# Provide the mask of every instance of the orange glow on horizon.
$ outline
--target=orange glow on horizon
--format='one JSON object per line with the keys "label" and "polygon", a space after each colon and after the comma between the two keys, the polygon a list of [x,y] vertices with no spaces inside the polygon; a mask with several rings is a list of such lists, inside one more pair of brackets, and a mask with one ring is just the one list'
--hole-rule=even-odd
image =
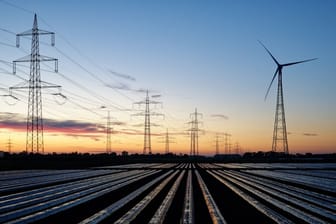
{"label": "orange glow on horizon", "polygon": [[[45,153],[69,153],[73,152],[84,153],[103,153],[106,149],[105,135],[100,133],[88,133],[85,135],[66,135],[63,133],[56,133],[44,132],[44,141]],[[335,153],[335,141],[330,134],[328,138],[316,136],[310,137],[289,135],[289,149],[291,154],[300,153],[306,153],[310,152],[315,154],[324,153]],[[112,135],[112,152],[119,154],[123,151],[127,151],[131,154],[137,153],[141,154],[143,151],[143,136],[139,135],[135,136],[127,136],[120,134]],[[247,138],[240,137],[239,139],[245,140],[239,142],[242,152],[267,151],[271,151],[271,139],[258,136],[250,136]],[[215,146],[214,135],[199,136],[199,154],[204,155],[213,155],[215,152]],[[170,152],[177,154],[189,154],[190,150],[190,141],[188,137],[184,136],[183,137],[179,136],[174,141],[178,143],[170,144]],[[16,132],[10,134],[12,145],[12,152],[20,152],[25,151],[26,132]],[[159,143],[155,136],[152,136],[152,154],[165,153],[165,143]],[[220,144],[220,153],[224,153],[224,143],[223,140]],[[235,141],[232,136],[232,152],[234,147]],[[7,139],[4,139],[2,145],[7,144]]]}

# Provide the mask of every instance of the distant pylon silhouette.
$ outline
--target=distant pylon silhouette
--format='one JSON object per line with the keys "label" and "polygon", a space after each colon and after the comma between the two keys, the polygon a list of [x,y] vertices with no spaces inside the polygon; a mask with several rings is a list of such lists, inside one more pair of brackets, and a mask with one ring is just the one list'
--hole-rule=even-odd
{"label": "distant pylon silhouette", "polygon": [[150,120],[150,116],[149,99],[148,92],[147,90],[146,97],[145,102],[146,100],[145,107],[145,116],[144,133],[144,145],[143,154],[146,154],[147,149],[149,154],[151,154],[152,153],[151,148],[151,129]]}
{"label": "distant pylon silhouette", "polygon": [[172,140],[176,138],[169,136],[169,132],[167,127],[166,132],[164,135],[162,134],[163,135],[158,138],[162,141],[157,142],[160,143],[164,143],[165,145],[165,154],[171,153],[170,152],[170,144],[172,143],[176,143],[176,142]]}
{"label": "distant pylon silhouette", "polygon": [[169,152],[169,144],[170,143],[169,139],[170,141],[169,136],[168,128],[167,127],[166,132],[165,147],[165,153],[168,154]]}
{"label": "distant pylon silhouette", "polygon": [[229,138],[231,135],[227,133],[224,133],[224,138],[225,136],[224,141],[224,146],[225,154],[230,154],[230,140]]}
{"label": "distant pylon silhouette", "polygon": [[52,85],[41,81],[40,66],[41,61],[55,61],[55,73],[58,70],[57,65],[58,61],[56,59],[45,56],[40,55],[39,50],[39,35],[51,35],[51,45],[54,46],[54,41],[55,37],[53,32],[46,31],[39,29],[38,30],[37,17],[35,13],[34,18],[33,28],[23,33],[17,34],[17,47],[21,46],[20,45],[20,36],[32,36],[31,49],[31,54],[27,56],[17,60],[13,61],[13,73],[16,73],[16,62],[30,62],[30,74],[28,84],[28,86],[18,86],[10,87],[10,89],[28,89],[29,93],[28,100],[27,130],[26,143],[26,151],[41,153],[44,153],[43,126],[42,109],[42,103],[41,88],[60,88],[60,86]]}
{"label": "distant pylon silhouette", "polygon": [[143,116],[145,117],[144,130],[144,141],[143,154],[146,154],[148,151],[148,154],[152,154],[151,141],[151,125],[150,116],[164,116],[164,115],[160,113],[150,112],[150,104],[162,104],[161,102],[153,101],[149,99],[148,89],[146,92],[146,97],[144,101],[142,101],[134,103],[135,104],[142,105],[140,104],[145,104],[145,110],[143,114],[143,112],[135,114],[132,115],[135,116]]}
{"label": "distant pylon silhouette", "polygon": [[111,153],[111,138],[112,130],[111,126],[110,111],[108,111],[107,121],[106,128],[106,153]]}
{"label": "distant pylon silhouette", "polygon": [[190,123],[191,123],[191,129],[189,129],[190,133],[190,155],[193,156],[199,155],[199,151],[198,136],[199,138],[198,132],[201,130],[198,128],[198,124],[200,123],[198,119],[199,116],[201,116],[203,115],[197,112],[197,108],[195,108],[195,112],[191,114],[190,115],[190,116],[192,120]]}
{"label": "distant pylon silhouette", "polygon": [[11,139],[9,136],[7,143],[7,147],[8,153],[11,153],[12,149],[13,142],[12,144]]}
{"label": "distant pylon silhouette", "polygon": [[219,137],[217,133],[216,136],[216,150],[215,154],[218,155],[219,155]]}

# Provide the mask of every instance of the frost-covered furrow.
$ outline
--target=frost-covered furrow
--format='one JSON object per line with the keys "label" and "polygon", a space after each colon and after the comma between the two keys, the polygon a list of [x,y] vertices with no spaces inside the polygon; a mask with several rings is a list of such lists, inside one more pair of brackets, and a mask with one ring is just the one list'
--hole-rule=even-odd
{"label": "frost-covered furrow", "polygon": [[129,194],[107,207],[103,209],[91,216],[80,222],[80,224],[93,224],[98,223],[104,220],[110,216],[122,207],[126,205],[129,202],[144,192],[149,188],[164,178],[172,173],[172,171],[169,171],[160,176],[146,184]]}
{"label": "frost-covered furrow", "polygon": [[116,189],[126,185],[140,179],[153,173],[154,172],[145,172],[136,176],[126,177],[122,179],[104,184],[88,189],[69,195],[54,199],[46,202],[40,203],[24,208],[14,211],[6,213],[0,214],[0,222],[6,222],[10,220],[16,219],[14,223],[18,222],[25,223],[41,219],[57,212],[70,208],[72,206],[83,203],[89,200],[91,200],[99,196],[103,195]]}
{"label": "frost-covered furrow", "polygon": [[[192,176],[192,172],[189,168],[186,185],[186,190],[184,199],[184,203],[182,216],[182,220],[181,220],[183,224],[190,224],[194,223],[194,212],[193,193]],[[188,165],[191,167],[191,164]]]}
{"label": "frost-covered furrow", "polygon": [[128,223],[132,222],[140,213],[140,212],[144,210],[149,203],[159,194],[168,183],[177,173],[177,171],[174,172],[174,173],[167,178],[161,183],[138,203],[125,214],[119,219],[115,222],[115,224],[119,224]]}
{"label": "frost-covered furrow", "polygon": [[213,223],[225,224],[226,222],[216,204],[206,185],[203,180],[199,174],[197,170],[195,170],[195,172],[197,179],[198,183],[200,187],[208,209],[209,213]]}
{"label": "frost-covered furrow", "polygon": [[229,172],[242,177],[243,177],[250,181],[255,181],[261,184],[275,188],[281,191],[286,192],[291,195],[295,197],[299,197],[312,203],[314,203],[322,207],[324,207],[328,209],[333,210],[335,209],[336,198],[331,196],[322,194],[301,188],[300,188],[286,184],[281,183],[276,181],[265,178],[263,178],[241,172],[236,171],[234,172]]}
{"label": "frost-covered furrow", "polygon": [[336,220],[335,211],[332,211],[324,209],[319,206],[314,205],[316,204],[309,203],[305,200],[304,202],[301,198],[296,197],[288,191],[282,191],[281,189],[271,186],[253,181],[253,179],[248,179],[240,177],[237,175],[226,171],[222,171],[223,174],[231,177],[254,188],[266,193],[272,197],[277,198],[287,203],[306,211],[314,216],[318,217],[322,217],[327,220],[331,220],[331,222],[336,222]]}
{"label": "frost-covered furrow", "polygon": [[67,195],[103,184],[112,181],[141,173],[138,171],[133,171],[129,172],[126,172],[114,174],[107,175],[102,177],[92,178],[64,185],[55,185],[45,191],[42,187],[39,192],[33,193],[3,201],[0,201],[0,213],[6,212],[12,210],[16,210],[20,208],[50,200]]}
{"label": "frost-covered furrow", "polygon": [[331,171],[333,170],[328,171],[324,170],[323,171],[315,170],[282,170],[277,171],[283,173],[288,173],[292,174],[301,175],[312,177],[324,178],[336,180],[336,171]]}
{"label": "frost-covered furrow", "polygon": [[238,187],[234,184],[222,177],[222,174],[220,174],[216,171],[206,171],[223,184],[250,204],[254,207],[259,211],[276,222],[277,223],[285,224],[289,224],[293,223],[292,221],[267,206],[258,200],[251,196],[243,189]]}
{"label": "frost-covered furrow", "polygon": [[336,184],[336,180],[324,179],[326,178],[311,177],[293,174],[276,172],[277,171],[259,170],[247,170],[246,172],[250,173],[264,176],[287,181],[294,183],[302,184],[311,187],[320,189],[334,193],[336,193],[336,187],[335,189]]}
{"label": "frost-covered furrow", "polygon": [[215,173],[228,180],[238,186],[245,191],[249,193],[253,197],[257,198],[261,198],[280,210],[292,215],[305,222],[318,224],[319,223],[324,223],[326,222],[316,217],[309,213],[305,212],[300,209],[295,207],[276,198],[269,194],[269,192],[265,193],[265,191],[258,188],[256,188],[234,178],[229,176],[229,175],[218,172],[215,171]]}
{"label": "frost-covered furrow", "polygon": [[166,216],[168,209],[169,209],[172,202],[180,184],[185,172],[186,171],[182,171],[181,173],[171,188],[167,195],[158,209],[152,218],[149,223],[154,224],[158,224],[163,223],[164,220]]}
{"label": "frost-covered furrow", "polygon": [[62,174],[75,173],[84,172],[87,170],[52,170],[54,171],[46,170],[27,170],[29,171],[15,172],[11,172],[1,171],[0,174],[0,183],[4,183],[1,181],[18,180],[22,181],[22,179],[28,178],[54,175]]}
{"label": "frost-covered furrow", "polygon": [[73,174],[72,173],[68,174],[63,174],[51,176],[32,178],[21,180],[9,181],[6,183],[2,183],[0,188],[0,192],[12,191],[26,188],[31,187],[37,187],[42,185],[51,184],[59,182],[76,180],[77,179],[88,178],[93,176],[104,175],[112,172],[108,170],[101,170],[99,171],[90,171]]}

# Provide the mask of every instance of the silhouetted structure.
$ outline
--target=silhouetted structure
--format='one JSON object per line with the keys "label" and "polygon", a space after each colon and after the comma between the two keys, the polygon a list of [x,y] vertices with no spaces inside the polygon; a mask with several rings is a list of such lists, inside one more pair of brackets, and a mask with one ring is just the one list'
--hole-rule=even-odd
{"label": "silhouetted structure", "polygon": [[216,150],[215,154],[218,155],[219,153],[219,143],[218,132],[216,135]]}
{"label": "silhouetted structure", "polygon": [[145,112],[138,113],[133,115],[134,116],[143,116],[145,117],[144,132],[144,143],[143,154],[146,154],[148,150],[148,154],[150,154],[152,153],[151,146],[151,127],[150,116],[163,116],[163,114],[152,112],[150,112],[150,104],[161,104],[161,102],[153,101],[149,99],[148,90],[146,92],[146,97],[144,101],[142,101],[134,103],[135,104],[142,105],[140,104],[145,104]]}
{"label": "silhouetted structure", "polygon": [[199,123],[200,123],[198,119],[199,116],[201,116],[203,115],[197,112],[197,108],[195,108],[195,112],[189,115],[192,120],[193,121],[189,122],[191,125],[191,129],[189,129],[190,133],[190,156],[194,156],[199,155],[198,135],[198,133],[200,130],[198,127]]}
{"label": "silhouetted structure", "polygon": [[282,71],[283,67],[289,66],[310,61],[315,60],[316,60],[316,58],[295,62],[283,64],[280,64],[266,47],[260,41],[260,43],[265,49],[277,65],[277,68],[274,74],[271,82],[268,88],[265,97],[265,101],[269,92],[273,82],[277,75],[278,73],[278,81],[277,96],[276,109],[274,127],[273,135],[272,150],[274,152],[282,151],[286,154],[289,154],[287,135],[285,116],[285,113],[283,97],[282,76]]}
{"label": "silhouetted structure", "polygon": [[7,149],[8,153],[11,153],[12,149],[13,142],[12,144],[11,139],[9,136],[6,146],[7,146]]}
{"label": "silhouetted structure", "polygon": [[21,84],[10,88],[10,90],[17,89],[28,89],[29,93],[28,100],[27,130],[26,143],[26,151],[28,151],[40,153],[44,153],[43,126],[42,109],[42,103],[41,88],[60,88],[60,86],[52,85],[49,83],[43,82],[41,81],[40,66],[41,61],[55,61],[55,73],[58,69],[57,67],[58,59],[52,58],[46,56],[40,55],[39,50],[39,35],[51,35],[51,45],[54,46],[55,36],[54,32],[45,31],[38,28],[37,17],[35,13],[33,27],[32,29],[16,35],[17,39],[16,47],[20,47],[20,37],[25,36],[32,36],[31,49],[31,54],[17,60],[13,61],[13,73],[16,74],[16,62],[30,62],[30,74],[28,84],[26,87],[26,83],[22,86]]}
{"label": "silhouetted structure", "polygon": [[110,111],[108,111],[107,121],[106,128],[106,153],[111,153],[111,135],[112,131],[111,124],[110,115]]}
{"label": "silhouetted structure", "polygon": [[230,154],[230,137],[231,135],[227,133],[224,133],[224,138],[225,136],[224,140],[224,144],[225,154]]}
{"label": "silhouetted structure", "polygon": [[174,138],[170,136],[169,135],[168,129],[167,127],[165,135],[160,138],[162,140],[157,143],[164,143],[165,145],[165,154],[169,154],[170,152],[170,145],[171,143],[175,143],[177,142],[173,141]]}

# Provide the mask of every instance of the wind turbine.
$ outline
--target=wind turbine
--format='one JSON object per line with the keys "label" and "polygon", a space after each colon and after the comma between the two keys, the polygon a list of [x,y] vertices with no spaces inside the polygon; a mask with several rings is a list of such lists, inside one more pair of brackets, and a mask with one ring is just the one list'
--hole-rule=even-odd
{"label": "wind turbine", "polygon": [[258,41],[264,48],[268,53],[276,64],[277,64],[277,68],[274,74],[270,84],[267,90],[264,101],[267,97],[269,93],[271,87],[277,75],[278,75],[278,81],[277,98],[275,118],[273,135],[272,150],[274,152],[282,150],[286,155],[287,154],[289,153],[288,148],[287,134],[286,127],[285,114],[283,98],[282,75],[282,71],[283,67],[289,66],[306,62],[318,59],[316,58],[294,62],[284,64],[280,64],[262,42]]}

